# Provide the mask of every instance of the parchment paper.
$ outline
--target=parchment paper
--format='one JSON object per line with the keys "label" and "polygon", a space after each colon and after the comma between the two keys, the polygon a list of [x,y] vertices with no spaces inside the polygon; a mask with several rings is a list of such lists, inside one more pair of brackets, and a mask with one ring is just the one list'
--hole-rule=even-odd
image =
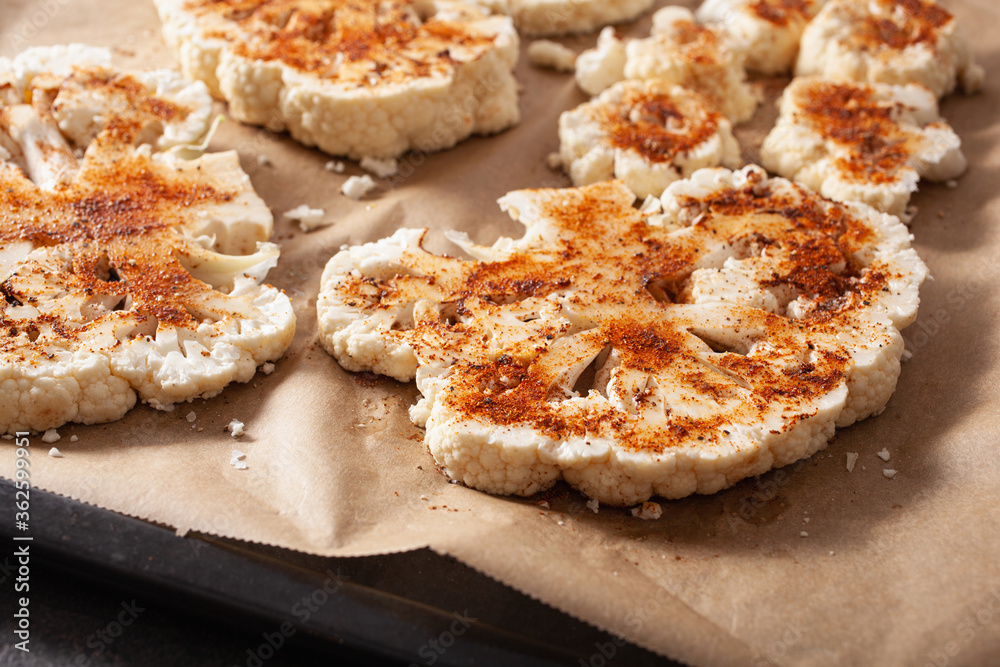
{"label": "parchment paper", "polygon": [[[1000,126],[997,115],[1000,53],[991,36],[1000,25],[1000,7],[987,0],[948,3],[962,21],[988,74],[985,93],[945,99],[942,109],[961,137],[971,168],[954,189],[926,184],[913,201],[921,210],[911,229],[935,279],[924,284],[919,321],[904,333],[913,357],[904,365],[898,388],[883,415],[842,430],[824,453],[712,496],[665,502],[663,519],[643,522],[618,509],[588,510],[581,495],[563,486],[535,499],[498,498],[452,484],[436,470],[405,410],[417,397],[413,386],[349,375],[317,346],[314,307],[321,267],[341,245],[376,240],[401,227],[431,227],[431,248],[445,249],[441,229],[463,229],[484,244],[521,230],[496,208],[495,200],[511,189],[569,184],[545,166],[545,155],[558,149],[557,114],[583,101],[570,76],[532,69],[524,56],[516,74],[523,85],[521,126],[496,137],[469,140],[452,151],[404,160],[404,180],[357,203],[337,192],[346,175],[323,170],[329,157],[262,130],[225,123],[213,142],[213,150],[237,149],[258,191],[275,211],[283,258],[268,280],[293,295],[299,334],[273,374],[167,413],[140,406],[117,424],[61,427],[60,459],[44,456],[49,446],[33,437],[33,485],[112,510],[189,530],[327,555],[367,555],[425,547],[448,554],[538,599],[653,650],[696,665],[739,664],[985,664],[1000,653],[1000,446],[998,301]],[[172,66],[152,5],[124,0],[4,0],[0,13],[0,55],[30,46],[77,41],[116,47],[119,65]],[[280,215],[303,203],[324,208],[333,226],[305,235]],[[776,112],[767,105],[740,137],[750,158]],[[247,422],[247,435],[236,441],[223,430],[232,417]],[[233,447],[247,452],[247,471],[228,464]],[[14,456],[7,448],[0,473],[12,476]],[[852,474],[845,469],[846,451],[861,455]],[[565,40],[577,50],[593,42],[592,36]],[[649,16],[628,29],[645,35]],[[884,447],[892,454],[889,464],[875,456]],[[891,481],[882,475],[884,467],[900,471]]]}

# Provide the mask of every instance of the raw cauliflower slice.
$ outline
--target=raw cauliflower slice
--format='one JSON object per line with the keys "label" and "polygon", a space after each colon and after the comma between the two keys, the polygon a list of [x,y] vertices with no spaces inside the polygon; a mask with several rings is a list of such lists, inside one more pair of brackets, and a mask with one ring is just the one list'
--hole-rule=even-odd
{"label": "raw cauliflower slice", "polygon": [[317,306],[323,346],[348,370],[374,370],[402,381],[414,379],[423,397],[410,411],[435,459],[453,479],[490,493],[531,495],[563,479],[600,503],[628,507],[658,495],[670,498],[717,491],[745,478],[794,461],[825,447],[834,430],[879,411],[895,388],[903,342],[899,330],[914,319],[926,268],[910,245],[910,235],[900,220],[857,203],[838,204],[753,166],[737,171],[704,169],[667,187],[658,207],[634,208],[634,195],[618,180],[577,188],[516,191],[500,199],[501,207],[526,227],[521,239],[500,238],[492,247],[475,246],[464,233],[449,235],[473,260],[434,255],[422,249],[423,230],[401,229],[390,238],[340,251],[325,268]]}
{"label": "raw cauliflower slice", "polygon": [[412,149],[428,152],[448,148],[473,134],[494,134],[519,122],[516,82],[511,71],[518,58],[518,36],[509,17],[489,14],[482,6],[462,0],[413,1],[407,0],[361,0],[349,4],[336,0],[247,0],[236,5],[205,0],[155,0],[167,43],[177,53],[184,75],[204,81],[215,96],[228,100],[230,115],[243,122],[288,131],[297,141],[332,154],[355,158],[392,158]]}
{"label": "raw cauliflower slice", "polygon": [[682,7],[668,6],[653,14],[653,27],[650,37],[623,42],[614,37],[614,33],[603,34],[596,47],[581,54],[577,63],[577,81],[586,92],[595,95],[617,81],[625,79],[660,79],[701,93],[725,116],[735,123],[747,121],[752,117],[761,96],[758,88],[747,82],[745,70],[738,55],[727,46],[714,28],[697,25],[691,11]]}
{"label": "raw cauliflower slice", "polygon": [[653,0],[615,0],[611,2],[604,0],[486,0],[481,3],[512,16],[521,34],[533,36],[591,32],[608,25],[633,20],[653,6]]}
{"label": "raw cauliflower slice", "polygon": [[711,104],[699,94],[660,80],[632,81],[618,82],[593,100],[561,114],[559,124],[561,161],[577,187],[619,177],[640,199],[652,195],[658,197],[671,182],[690,175],[697,169],[722,165],[732,168],[738,167],[741,161],[739,145],[733,135],[730,122],[715,111]]}
{"label": "raw cauliflower slice", "polygon": [[120,419],[140,398],[158,408],[217,393],[229,382],[249,380],[259,365],[282,355],[294,332],[294,316],[287,296],[260,282],[279,257],[276,245],[266,242],[272,231],[272,215],[253,189],[234,151],[187,159],[208,130],[212,101],[204,84],[187,82],[172,72],[121,72],[110,66],[107,50],[73,46],[29,49],[12,60],[0,61],[0,132],[13,148],[0,167],[0,293],[0,431],[43,431],[69,422],[94,423]]}
{"label": "raw cauliflower slice", "polygon": [[952,92],[958,83],[967,94],[980,90],[984,75],[983,68],[975,63],[963,32],[952,14],[932,0],[829,0],[804,32],[796,66],[796,75],[817,74],[829,79],[901,85],[916,83],[924,85],[940,97]]}
{"label": "raw cauliflower slice", "polygon": [[937,100],[931,91],[920,85],[900,86],[829,81],[815,77],[798,77],[783,92],[778,122],[762,143],[761,162],[771,171],[804,184],[826,197],[840,201],[859,201],[894,215],[903,216],[920,177],[938,181],[953,179],[962,174],[967,165],[958,136],[938,114]]}
{"label": "raw cauliflower slice", "polygon": [[721,32],[731,49],[741,56],[747,69],[767,74],[781,74],[790,71],[795,62],[804,27],[819,10],[825,0],[707,0],[697,8],[695,16],[699,22],[715,27]]}

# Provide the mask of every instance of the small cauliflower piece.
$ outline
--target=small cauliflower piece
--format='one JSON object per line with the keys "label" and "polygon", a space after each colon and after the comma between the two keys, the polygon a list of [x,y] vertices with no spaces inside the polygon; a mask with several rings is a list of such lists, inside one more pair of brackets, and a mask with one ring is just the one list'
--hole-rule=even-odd
{"label": "small cauliflower piece", "polygon": [[870,0],[863,2],[855,0],[829,0],[804,31],[795,71],[796,75],[816,74],[828,79],[899,85],[914,83],[923,84],[939,97],[952,92],[959,84],[966,93],[976,92],[982,87],[984,70],[974,62],[963,32],[952,14],[932,0]]}
{"label": "small cauliflower piece", "polygon": [[279,255],[276,245],[264,243],[273,229],[270,211],[255,194],[235,152],[200,155],[211,116],[211,99],[203,83],[189,82],[170,72],[120,72],[110,66],[107,50],[73,46],[29,49],[12,60],[0,59],[0,136],[9,137],[10,157],[0,161],[0,249],[0,327],[8,334],[0,339],[0,432],[43,431],[71,422],[88,424],[120,419],[139,399],[166,410],[175,403],[218,394],[229,382],[249,380],[258,365],[281,356],[294,334],[294,315],[287,296],[260,282]]}
{"label": "small cauliflower piece", "polygon": [[60,440],[61,436],[56,429],[52,428],[45,431],[41,438],[44,443],[50,444],[54,443]]}
{"label": "small cauliflower piece", "polygon": [[571,177],[574,185],[580,186],[614,178],[621,178],[637,197],[659,196],[671,182],[690,175],[700,168],[717,166],[738,167],[741,161],[739,145],[733,135],[730,122],[715,111],[711,104],[699,94],[659,80],[633,81],[618,82],[594,99],[562,114],[559,121],[560,161]]}
{"label": "small cauliflower piece", "polygon": [[48,455],[55,458],[63,458],[63,455],[59,449],[55,447],[49,449]]}
{"label": "small cauliflower piece", "polygon": [[300,228],[307,232],[320,227],[330,222],[324,223],[325,210],[318,208],[312,208],[305,204],[299,206],[284,213],[283,216],[299,223]]}
{"label": "small cauliflower piece", "polygon": [[610,2],[606,0],[483,0],[481,4],[489,6],[496,10],[510,15],[522,34],[531,36],[591,32],[608,25],[633,20],[653,6],[653,0],[614,0]]}
{"label": "small cauliflower piece", "polygon": [[167,43],[176,53],[185,76],[204,81],[215,96],[227,100],[231,116],[243,122],[289,132],[297,141],[332,154],[352,157],[393,158],[411,149],[427,152],[449,148],[473,134],[494,134],[519,122],[516,82],[511,71],[519,58],[518,37],[510,17],[492,15],[477,3],[458,0],[413,3],[408,0],[362,0],[346,4],[338,0],[250,0],[235,7],[210,0],[155,0]]}
{"label": "small cauliflower piece", "polygon": [[905,86],[828,81],[815,77],[798,77],[783,91],[778,122],[761,145],[762,164],[771,171],[804,184],[829,198],[841,201],[860,201],[886,212],[902,217],[920,178],[942,181],[955,178],[964,172],[967,165],[958,136],[939,115],[936,97],[925,87],[913,84]]}
{"label": "small cauliflower piece", "polygon": [[317,306],[321,342],[345,369],[375,371],[405,382],[414,379],[423,398],[409,410],[433,458],[455,480],[490,493],[532,495],[563,479],[599,504],[634,506],[656,495],[671,498],[715,491],[822,450],[836,429],[880,411],[895,387],[904,342],[899,330],[914,321],[926,268],[910,246],[910,233],[898,219],[857,203],[837,203],[752,165],[741,170],[703,169],[668,186],[658,205],[633,206],[635,196],[618,180],[577,188],[516,191],[501,198],[501,207],[526,228],[521,239],[501,238],[489,248],[475,244],[464,234],[448,235],[472,260],[433,255],[420,247],[424,231],[403,228],[387,239],[341,250],[324,270]]}
{"label": "small cauliflower piece", "polygon": [[[227,431],[229,431],[232,437],[239,437],[245,434],[245,424],[239,420],[233,419],[227,426]],[[239,459],[244,456],[236,450],[233,451],[234,457],[240,454]]]}
{"label": "small cauliflower piece", "polygon": [[602,30],[598,37],[595,47],[584,51],[575,60],[575,77],[577,84],[583,91],[592,96],[598,94],[613,84],[625,78],[625,67],[627,60],[625,42],[619,38],[613,28],[607,27]]}
{"label": "small cauliflower piece", "polygon": [[398,162],[393,158],[387,158],[383,159],[370,157],[365,157],[360,160],[361,168],[381,178],[392,176],[398,173]]}
{"label": "small cauliflower piece", "polygon": [[530,62],[536,67],[553,69],[562,72],[571,72],[575,70],[576,53],[571,49],[551,40],[535,40],[528,46],[528,54]]}
{"label": "small cauliflower piece", "polygon": [[376,183],[368,174],[360,176],[351,176],[344,182],[341,188],[341,192],[349,198],[356,201],[359,200],[376,188]]}
{"label": "small cauliflower piece", "polygon": [[781,74],[790,71],[795,63],[803,31],[807,23],[819,10],[825,0],[707,0],[698,7],[695,15],[698,21],[716,28],[732,50],[741,57],[747,69],[765,74]]}
{"label": "small cauliflower piece", "polygon": [[658,503],[646,501],[639,506],[631,509],[631,516],[644,520],[658,520],[662,515],[662,506]]}

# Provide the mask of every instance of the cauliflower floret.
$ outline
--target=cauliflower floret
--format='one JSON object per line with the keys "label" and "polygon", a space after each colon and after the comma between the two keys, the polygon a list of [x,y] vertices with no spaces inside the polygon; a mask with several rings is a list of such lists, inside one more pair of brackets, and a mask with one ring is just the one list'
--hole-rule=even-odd
{"label": "cauliflower floret", "polygon": [[229,113],[240,121],[277,130],[287,129],[296,140],[329,153],[357,158],[393,158],[413,148],[425,152],[448,148],[473,134],[493,134],[518,123],[517,85],[511,72],[518,58],[518,37],[510,17],[491,15],[477,4],[463,0],[442,0],[432,3],[366,0],[347,4],[331,0],[308,3],[291,0],[252,0],[237,11],[209,0],[155,0],[167,42],[177,54],[185,76],[204,81],[213,94],[229,102]]}
{"label": "cauliflower floret", "polygon": [[859,201],[894,215],[903,216],[912,192],[916,191],[919,177],[940,181],[956,178],[964,172],[967,164],[960,147],[960,139],[946,122],[940,118],[934,94],[921,85],[896,86],[881,84],[837,83],[813,77],[795,78],[784,92],[778,122],[762,144],[761,156],[764,166],[781,175],[802,183],[828,197],[840,201]]}
{"label": "cauliflower floret", "polygon": [[575,76],[578,86],[589,95],[596,95],[613,84],[625,78],[625,65],[627,60],[625,44],[617,35],[613,28],[607,27],[602,30],[598,37],[596,46],[583,52],[577,57],[575,65]]}
{"label": "cauliflower floret", "polygon": [[421,248],[421,230],[401,230],[388,239],[340,251],[325,268],[317,307],[321,341],[346,369],[384,372],[400,380],[414,379],[423,398],[409,411],[437,463],[454,479],[491,493],[529,495],[564,479],[600,504],[635,505],[657,495],[671,498],[718,491],[744,478],[807,456],[824,447],[836,428],[879,411],[894,388],[903,346],[899,329],[913,321],[926,268],[909,246],[910,236],[899,220],[857,203],[838,204],[753,166],[741,170],[703,169],[669,186],[660,201],[634,208],[634,195],[619,181],[573,189],[517,191],[501,198],[501,206],[526,227],[524,236],[481,247],[459,234],[449,235],[473,260],[434,255]]}
{"label": "cauliflower floret", "polygon": [[714,111],[710,103],[697,93],[657,80],[619,82],[591,101],[560,115],[559,127],[561,162],[577,186],[620,177],[638,197],[659,196],[669,183],[692,174],[697,169],[722,165],[733,168],[740,165],[740,150],[729,121]]}
{"label": "cauliflower floret", "polygon": [[954,16],[932,0],[911,0],[904,2],[889,0],[829,0],[805,30],[796,66],[796,75],[817,74],[829,79],[901,85],[916,83],[924,85],[939,97],[949,93],[959,84],[965,92],[975,92],[981,87],[984,75],[983,68],[973,62],[971,51]]}
{"label": "cauliflower floret", "polygon": [[535,40],[528,46],[528,54],[530,62],[537,67],[553,69],[562,72],[573,72],[575,67],[576,53],[570,49],[556,42],[549,40]]}
{"label": "cauliflower floret", "polygon": [[610,2],[603,0],[486,0],[480,3],[512,16],[521,33],[527,35],[556,35],[570,33],[590,32],[607,25],[632,20],[653,6],[653,0],[617,0]]}
{"label": "cauliflower floret", "polygon": [[731,49],[741,57],[747,69],[767,74],[781,74],[789,71],[795,63],[803,30],[808,22],[820,9],[825,0],[797,0],[793,3],[786,0],[707,0],[696,10],[696,18],[700,22],[717,28]]}
{"label": "cauliflower floret", "polygon": [[734,123],[741,123],[751,118],[761,97],[760,91],[746,81],[746,73],[738,54],[729,49],[715,28],[698,26],[691,11],[682,7],[668,6],[654,13],[651,37],[629,41],[626,45],[625,79],[648,79],[657,78],[692,89],[706,96],[720,111]]}
{"label": "cauliflower floret", "polygon": [[[294,318],[288,297],[260,281],[277,260],[278,248],[266,242],[273,226],[270,212],[252,188],[235,152],[195,156],[203,147],[186,145],[202,138],[208,129],[211,101],[202,84],[190,84],[169,73],[122,73],[106,65],[108,53],[75,46],[31,49],[11,61],[0,61],[0,81],[20,80],[25,88],[0,100],[0,134],[15,144],[11,159],[0,161],[0,207],[9,213],[0,223],[0,270],[3,274],[0,325],[9,335],[0,340],[0,431],[53,429],[67,422],[94,423],[121,418],[139,398],[157,407],[218,393],[229,381],[250,379],[259,364],[281,356],[294,334]],[[82,56],[71,70],[64,65],[68,53]],[[70,144],[86,150],[79,161]]]}

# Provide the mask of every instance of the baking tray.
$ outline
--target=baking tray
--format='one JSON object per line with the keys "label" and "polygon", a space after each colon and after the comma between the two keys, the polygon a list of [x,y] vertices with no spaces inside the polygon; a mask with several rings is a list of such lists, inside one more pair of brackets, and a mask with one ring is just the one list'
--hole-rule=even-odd
{"label": "baking tray", "polygon": [[[356,663],[457,665],[512,664],[530,666],[561,665],[679,665],[616,638],[519,593],[451,559],[426,550],[370,557],[328,558],[196,534],[180,537],[167,528],[36,489],[31,490],[33,557],[78,577],[144,594],[150,601],[243,628],[273,631],[290,622],[295,629],[291,640],[314,651],[335,653]],[[13,507],[15,488],[11,481],[0,479],[0,505]],[[0,531],[9,545],[10,522],[4,521]],[[309,596],[315,602],[307,608],[300,603]]]}

